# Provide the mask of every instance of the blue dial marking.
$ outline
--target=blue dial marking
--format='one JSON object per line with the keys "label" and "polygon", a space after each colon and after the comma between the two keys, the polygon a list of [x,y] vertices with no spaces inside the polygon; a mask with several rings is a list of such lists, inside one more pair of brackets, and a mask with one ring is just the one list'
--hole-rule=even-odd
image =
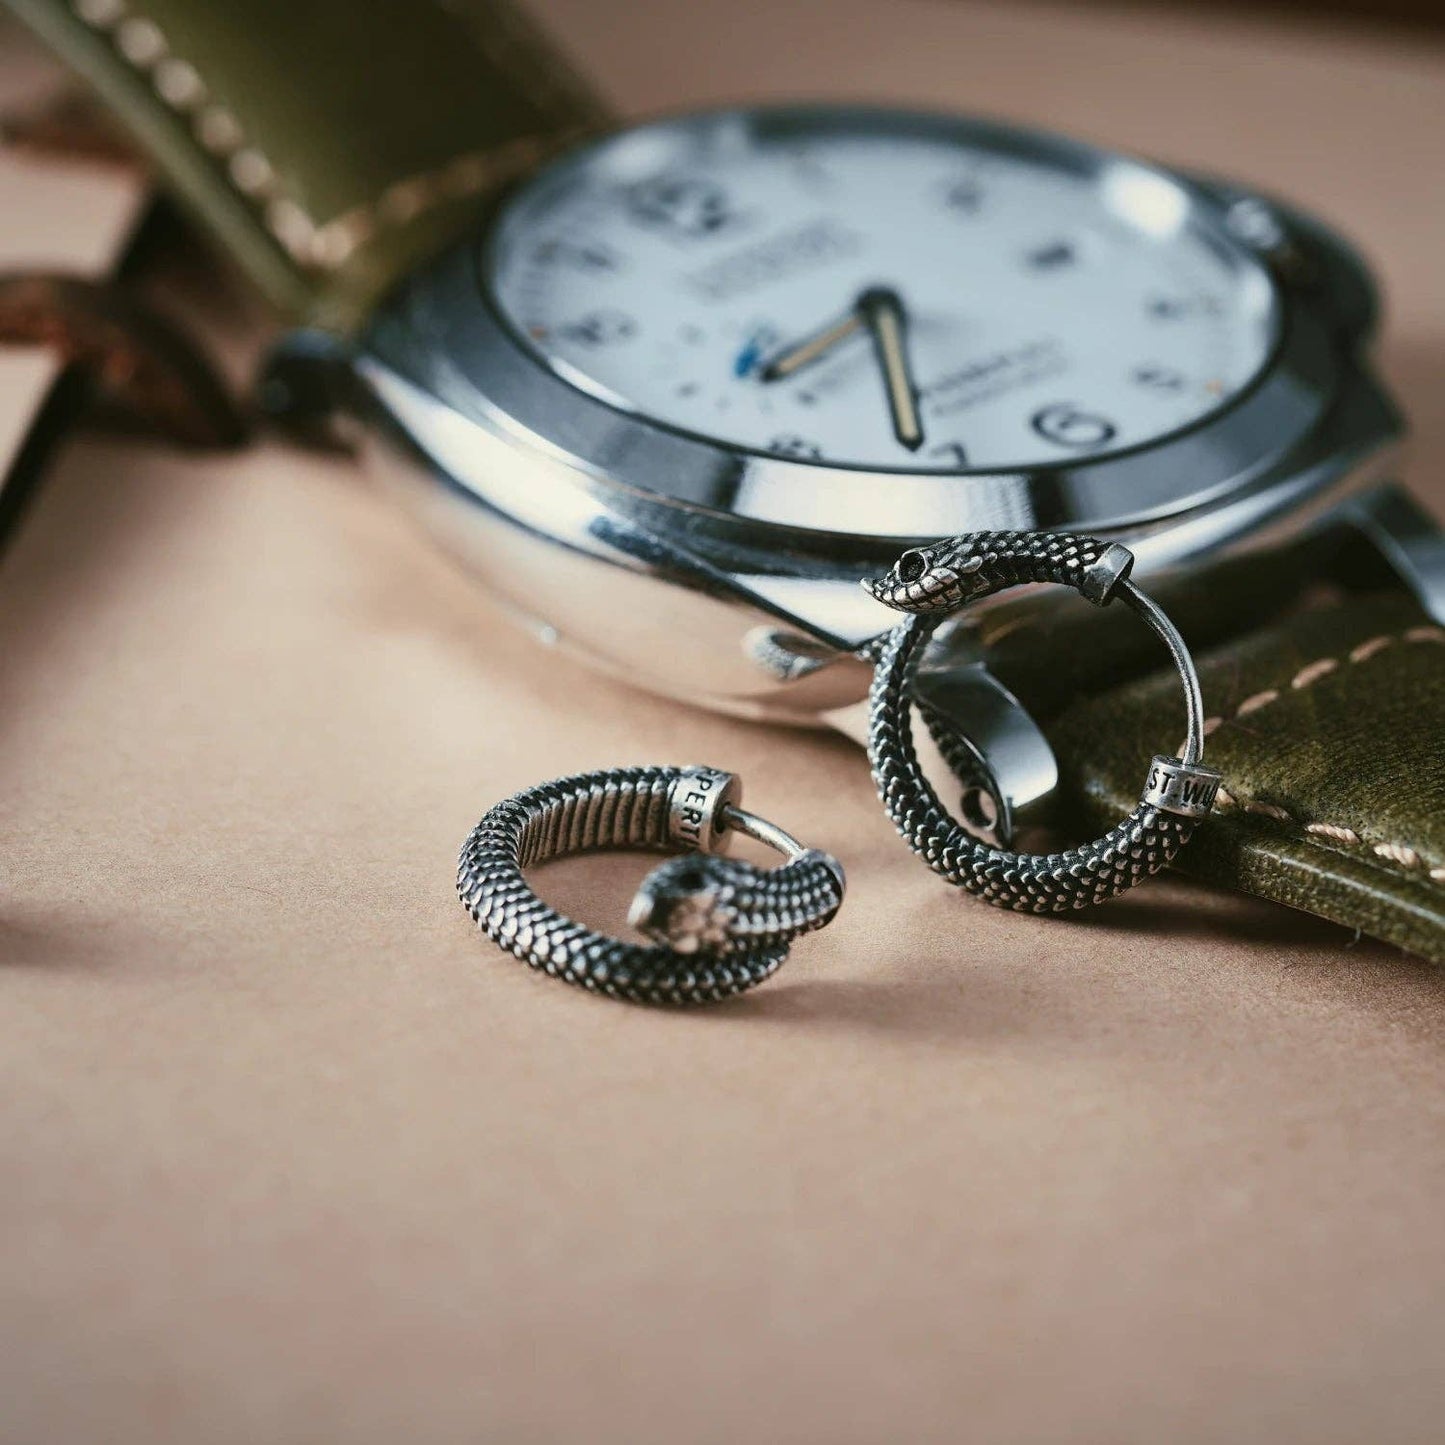
{"label": "blue dial marking", "polygon": [[743,346],[733,364],[733,373],[736,378],[742,378],[748,375],[760,362],[766,349],[771,345],[774,333],[771,327],[762,326],[755,329]]}

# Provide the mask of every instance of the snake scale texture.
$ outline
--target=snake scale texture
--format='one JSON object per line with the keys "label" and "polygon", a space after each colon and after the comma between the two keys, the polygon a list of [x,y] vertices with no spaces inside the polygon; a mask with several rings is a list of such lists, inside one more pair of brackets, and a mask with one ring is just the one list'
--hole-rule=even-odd
{"label": "snake scale texture", "polygon": [[1088,536],[1019,531],[980,531],[946,542],[906,552],[885,577],[867,585],[872,594],[891,608],[911,613],[953,613],[970,601],[1024,583],[1053,583],[1079,588],[1087,570],[1101,561],[1111,544]]}
{"label": "snake scale texture", "polygon": [[749,989],[771,976],[786,959],[792,938],[827,924],[843,900],[841,870],[828,855],[809,849],[774,869],[703,853],[686,853],[663,862],[641,885],[638,900],[656,944],[626,943],[595,931],[551,909],[539,899],[523,877],[526,868],[562,855],[605,849],[676,850],[669,840],[669,796],[682,771],[671,767],[633,767],[584,774],[528,788],[492,808],[468,837],[460,855],[457,887],[463,906],[494,942],[534,968],[579,987],[638,1003],[683,1005],[717,1001]]}
{"label": "snake scale texture", "polygon": [[1073,849],[1046,855],[1022,854],[993,847],[978,839],[947,814],[921,767],[914,742],[911,715],[912,677],[936,625],[966,602],[1022,582],[1059,583],[1086,591],[1088,570],[1105,562],[1108,544],[1093,538],[1019,532],[984,532],[905,554],[888,574],[868,587],[881,602],[913,615],[887,635],[876,653],[877,663],[869,701],[869,752],[874,781],[886,812],[911,849],[938,875],[999,907],[1032,913],[1059,913],[1087,907],[1117,895],[1167,866],[1194,833],[1195,820],[1143,803],[1104,836]]}

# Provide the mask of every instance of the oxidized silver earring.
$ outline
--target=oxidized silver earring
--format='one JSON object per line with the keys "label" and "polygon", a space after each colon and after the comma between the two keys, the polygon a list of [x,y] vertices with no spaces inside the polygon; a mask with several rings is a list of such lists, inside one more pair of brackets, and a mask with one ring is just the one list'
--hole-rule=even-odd
{"label": "oxidized silver earring", "polygon": [[[1016,532],[976,532],[905,553],[885,577],[863,584],[879,602],[912,615],[886,636],[878,656],[870,698],[868,749],[874,780],[887,813],[908,845],[940,876],[997,906],[1035,913],[1063,912],[1106,901],[1161,870],[1174,858],[1212,807],[1222,775],[1202,765],[1203,711],[1198,677],[1186,646],[1168,617],[1128,579],[1135,558],[1124,546],[1082,536]],[[1187,737],[1182,757],[1154,757],[1138,804],[1127,818],[1094,842],[1049,855],[1024,854],[985,844],[948,815],[921,769],[912,736],[911,703],[913,673],[937,624],[967,603],[1021,583],[1067,584],[1101,607],[1117,598],[1138,613],[1167,646],[1183,683],[1187,712]]]}
{"label": "oxidized silver earring", "polygon": [[[740,785],[736,775],[707,767],[632,767],[578,775],[529,788],[497,804],[479,822],[460,852],[457,888],[463,905],[491,940],[535,968],[575,985],[634,1002],[683,1004],[717,1001],[765,981],[785,961],[793,937],[826,925],[840,908],[845,886],[842,866],[827,853],[804,847],[785,831],[739,807]],[[568,919],[541,901],[524,878],[524,869],[565,855],[606,848],[683,852],[651,871],[634,898],[628,921],[655,941],[651,946],[622,942]],[[742,833],[779,851],[787,861],[773,870],[719,856],[732,833]]]}

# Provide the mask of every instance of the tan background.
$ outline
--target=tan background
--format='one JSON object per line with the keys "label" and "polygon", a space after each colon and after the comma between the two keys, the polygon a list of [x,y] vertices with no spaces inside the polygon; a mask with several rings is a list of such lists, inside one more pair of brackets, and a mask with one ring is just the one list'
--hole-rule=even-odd
{"label": "tan background", "polygon": [[[1200,1441],[1423,1442],[1441,1437],[1445,1332],[1445,974],[1310,918],[1164,881],[1077,923],[1006,917],[952,894],[910,860],[875,807],[862,758],[844,743],[769,732],[649,700],[533,651],[341,464],[267,444],[233,460],[184,458],[157,445],[85,439],[67,446],[0,582],[0,1439],[40,1441]],[[722,97],[841,94],[949,104],[1047,123],[1274,185],[1353,230],[1383,270],[1393,304],[1383,359],[1420,428],[1413,482],[1441,503],[1445,56],[1422,43],[1140,12],[870,0],[705,6],[678,0],[545,0],[536,6],[621,107],[638,111]],[[739,768],[754,805],[846,859],[854,889],[841,919],[759,994],[707,1014],[616,1007],[538,980],[475,937],[450,891],[455,847],[486,803],[533,779],[612,762],[693,759]],[[617,918],[635,859],[559,869],[554,895],[595,919]],[[243,352],[257,333],[240,303],[177,277]]]}

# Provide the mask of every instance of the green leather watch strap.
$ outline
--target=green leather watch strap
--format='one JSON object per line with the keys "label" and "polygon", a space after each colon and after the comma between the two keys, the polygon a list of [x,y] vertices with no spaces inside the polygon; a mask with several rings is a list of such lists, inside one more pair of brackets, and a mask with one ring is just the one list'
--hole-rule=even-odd
{"label": "green leather watch strap", "polygon": [[358,319],[393,278],[460,232],[502,184],[605,118],[601,106],[506,0],[3,0],[98,91],[187,206],[210,228],[259,287],[289,316],[343,327]]}
{"label": "green leather watch strap", "polygon": [[[1209,721],[1207,757],[1226,777],[1216,811],[1177,861],[1182,871],[1313,912],[1445,964],[1445,629],[1431,622],[1402,594],[1359,597],[1296,614],[1252,634],[1196,655]],[[1134,805],[1141,759],[1175,746],[1181,726],[1175,677],[1161,672],[1080,702],[1061,715],[1050,730],[1066,779],[1091,822],[1116,817]]]}
{"label": "green leather watch strap", "polygon": [[[1044,727],[1086,692],[1091,694],[1158,668],[1157,639],[1127,618],[1072,596],[1053,598],[1046,628],[1019,624],[1019,613],[1006,605],[993,612],[981,612],[974,621],[975,636],[995,676],[1025,701],[1030,712]],[[1351,547],[1339,528],[1307,534],[1266,554],[1251,552],[1200,562],[1184,571],[1149,580],[1148,590],[1197,653],[1254,630],[1262,621],[1294,611],[1336,573],[1336,560]],[[1353,556],[1348,576],[1363,570]]]}

